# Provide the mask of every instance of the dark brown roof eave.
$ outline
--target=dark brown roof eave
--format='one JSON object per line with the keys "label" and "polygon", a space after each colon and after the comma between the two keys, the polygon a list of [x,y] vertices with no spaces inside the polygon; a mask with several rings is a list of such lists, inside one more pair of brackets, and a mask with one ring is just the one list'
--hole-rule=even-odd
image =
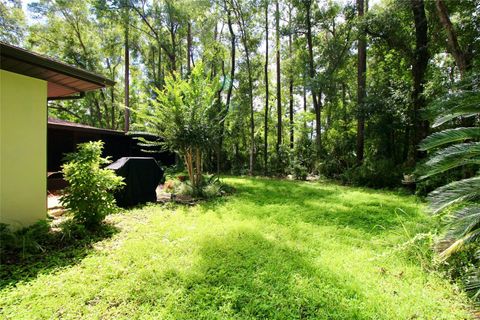
{"label": "dark brown roof eave", "polygon": [[122,131],[93,127],[88,125],[80,124],[67,121],[48,117],[48,128],[51,129],[82,132],[104,134],[120,136],[124,136],[126,134]]}
{"label": "dark brown roof eave", "polygon": [[[0,43],[0,55],[22,62],[48,70],[77,79],[92,83],[101,87],[109,86],[113,86],[115,82],[107,78],[69,65],[35,53],[1,42]],[[3,69],[1,65],[0,69]]]}

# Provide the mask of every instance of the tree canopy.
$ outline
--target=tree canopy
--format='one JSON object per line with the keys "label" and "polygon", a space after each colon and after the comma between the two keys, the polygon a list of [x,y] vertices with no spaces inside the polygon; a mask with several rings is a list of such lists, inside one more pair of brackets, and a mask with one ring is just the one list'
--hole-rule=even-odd
{"label": "tree canopy", "polygon": [[[478,71],[479,30],[479,1],[467,0],[455,1],[433,0],[366,1],[258,0],[89,0],[81,1],[41,0],[29,2],[28,7],[17,0],[7,0],[0,4],[0,39],[107,76],[118,83],[114,87],[87,94],[83,100],[49,102],[49,115],[55,117],[105,128],[121,130],[144,126],[139,111],[154,108],[164,90],[190,78],[197,65],[202,65],[203,72],[211,79],[218,78],[220,85],[217,91],[216,112],[222,115],[221,120],[213,123],[216,137],[202,157],[206,170],[239,173],[285,175],[293,172],[293,168],[350,182],[382,187],[399,184],[404,173],[410,173],[426,154],[418,149],[419,142],[436,129],[430,124],[433,117],[427,106],[468,75]],[[464,125],[473,126],[476,120],[462,120]]]}

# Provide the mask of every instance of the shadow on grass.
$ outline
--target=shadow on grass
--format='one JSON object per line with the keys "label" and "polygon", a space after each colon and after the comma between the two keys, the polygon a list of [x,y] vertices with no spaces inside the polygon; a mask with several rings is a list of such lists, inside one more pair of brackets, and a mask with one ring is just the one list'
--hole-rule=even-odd
{"label": "shadow on grass", "polygon": [[184,273],[174,270],[167,271],[162,278],[155,274],[148,274],[141,280],[145,285],[143,293],[135,292],[136,299],[143,301],[155,301],[159,297],[149,296],[155,291],[148,288],[151,286],[166,286],[175,291],[177,304],[169,312],[173,318],[186,319],[220,319],[224,318],[247,319],[352,319],[364,317],[361,302],[366,302],[366,296],[352,285],[350,280],[321,265],[314,265],[304,258],[304,253],[262,236],[259,232],[245,228],[241,228],[228,232],[220,237],[216,236],[207,237],[201,242],[196,263]]}
{"label": "shadow on grass", "polygon": [[40,232],[36,231],[34,235],[28,236],[28,230],[22,235],[16,235],[17,239],[9,239],[17,244],[10,244],[10,247],[3,245],[0,258],[0,290],[7,286],[14,285],[21,281],[29,281],[41,274],[46,274],[54,272],[58,269],[74,265],[78,263],[92,251],[95,243],[111,237],[115,234],[119,232],[118,228],[105,222],[93,231],[79,230],[72,228],[67,228],[57,231],[52,231],[46,222],[47,228],[42,228]]}
{"label": "shadow on grass", "polygon": [[[392,193],[366,189],[348,188],[329,184],[323,187],[320,183],[301,183],[293,181],[262,179],[241,181],[236,187],[238,191],[234,198],[248,208],[248,210],[239,210],[238,213],[259,218],[267,218],[276,220],[276,222],[286,224],[299,221],[312,224],[353,228],[374,235],[390,231],[397,228],[402,228],[402,222],[406,220],[424,220],[425,216],[421,213],[418,206],[410,199]],[[225,200],[202,204],[202,209],[209,210],[225,203]]]}

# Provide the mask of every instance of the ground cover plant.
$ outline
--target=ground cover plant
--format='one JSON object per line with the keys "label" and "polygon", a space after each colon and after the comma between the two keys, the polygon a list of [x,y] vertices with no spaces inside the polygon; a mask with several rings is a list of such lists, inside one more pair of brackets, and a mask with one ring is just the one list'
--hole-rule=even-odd
{"label": "ground cover plant", "polygon": [[13,231],[5,225],[0,225],[0,289],[26,279],[33,278],[42,273],[47,273],[60,268],[76,264],[93,250],[93,245],[97,242],[110,237],[119,231],[116,227],[108,223],[103,223],[96,226],[95,230],[87,230],[84,225],[79,224],[70,217],[66,217],[62,223],[54,225],[51,220],[43,220],[24,229]]}
{"label": "ground cover plant", "polygon": [[89,252],[71,264],[49,269],[2,288],[0,294],[0,317],[8,319],[56,318],[69,319],[294,319],[467,319],[471,317],[467,298],[457,288],[431,269],[429,257],[425,257],[432,242],[426,237],[415,236],[436,227],[436,219],[423,213],[424,205],[414,197],[387,192],[340,186],[323,182],[301,182],[267,179],[243,178],[226,178],[227,182],[238,190],[231,196],[200,203],[196,206],[152,205],[108,216],[106,221],[119,230],[112,238],[97,242]]}

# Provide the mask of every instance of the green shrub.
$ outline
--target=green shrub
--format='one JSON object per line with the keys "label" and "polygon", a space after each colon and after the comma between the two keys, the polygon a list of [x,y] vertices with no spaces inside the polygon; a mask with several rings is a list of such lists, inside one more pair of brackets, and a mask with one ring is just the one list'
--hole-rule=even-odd
{"label": "green shrub", "polygon": [[203,194],[205,198],[212,198],[216,197],[221,196],[221,185],[219,184],[212,184],[205,186],[203,190]]}
{"label": "green shrub", "polygon": [[281,145],[278,150],[272,151],[269,161],[270,163],[271,173],[278,176],[285,176],[290,165],[291,152],[289,146],[285,145]]}
{"label": "green shrub", "polygon": [[183,195],[193,196],[195,193],[193,188],[189,182],[180,182],[176,188],[174,193],[178,194]]}
{"label": "green shrub", "polygon": [[65,190],[65,194],[61,198],[61,204],[73,213],[75,221],[85,225],[88,229],[96,226],[104,219],[107,214],[114,212],[117,207],[114,199],[113,192],[123,186],[122,178],[115,175],[114,171],[107,169],[102,169],[101,166],[109,163],[109,160],[101,157],[103,146],[103,141],[82,143],[77,146],[77,152],[68,154],[66,158],[68,162],[63,165],[62,169],[65,179],[69,185]]}
{"label": "green shrub", "polygon": [[234,192],[234,189],[221,181],[219,177],[215,175],[205,175],[202,187],[202,197],[206,198],[210,198],[217,197],[227,194],[230,194]]}
{"label": "green shrub", "polygon": [[308,169],[306,166],[302,165],[302,163],[296,160],[294,160],[292,165],[291,167],[291,171],[295,179],[300,180],[306,180],[306,179],[308,175]]}
{"label": "green shrub", "polygon": [[165,180],[169,180],[178,179],[178,177],[184,176],[188,178],[188,172],[184,170],[184,165],[180,163],[180,164],[167,167],[164,168],[164,172]]}
{"label": "green shrub", "polygon": [[199,198],[212,198],[221,196],[225,194],[230,194],[234,192],[233,188],[221,182],[221,180],[215,175],[204,175],[201,183],[198,189],[194,189],[190,181],[170,180],[167,181],[164,187],[166,192],[170,192],[176,194],[182,195],[186,195]]}
{"label": "green shrub", "polygon": [[387,159],[381,160],[380,159],[375,161],[369,161],[360,166],[345,170],[339,177],[342,182],[348,184],[364,186],[374,188],[392,188],[401,186],[401,183],[404,169]]}
{"label": "green shrub", "polygon": [[314,164],[316,158],[314,148],[313,141],[309,138],[307,134],[302,133],[299,138],[295,143],[293,153],[294,162],[298,163],[302,166],[306,168],[307,172],[309,173],[313,170]]}
{"label": "green shrub", "polygon": [[83,224],[78,224],[75,220],[71,219],[69,219],[63,222],[62,222],[60,226],[61,230],[61,237],[62,241],[69,243],[69,242],[86,238],[90,235],[89,234],[87,230]]}

